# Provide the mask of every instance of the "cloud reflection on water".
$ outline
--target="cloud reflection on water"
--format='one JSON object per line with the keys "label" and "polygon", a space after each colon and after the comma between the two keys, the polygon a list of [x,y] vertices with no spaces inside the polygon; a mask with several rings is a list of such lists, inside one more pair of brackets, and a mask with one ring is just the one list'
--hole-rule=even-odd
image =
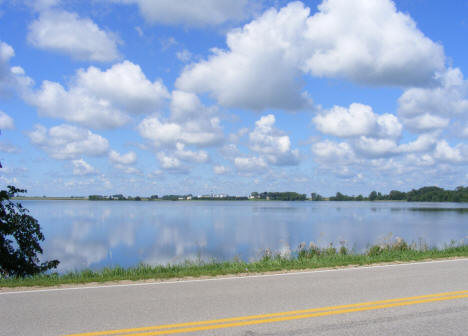
{"label": "cloud reflection on water", "polygon": [[430,211],[408,211],[409,205],[400,204],[402,211],[395,211],[395,204],[380,203],[371,205],[367,203],[300,202],[294,203],[282,202],[110,202],[62,201],[29,201],[23,203],[40,222],[46,237],[44,245],[44,259],[56,258],[60,260],[59,272],[119,265],[126,267],[142,262],[154,265],[159,264],[178,263],[188,260],[230,260],[236,256],[246,260],[258,259],[267,248],[277,252],[293,250],[302,242],[326,246],[332,241],[337,247],[340,241],[361,252],[370,244],[379,242],[391,233],[411,242],[421,238],[430,244],[441,244],[468,236],[468,227],[465,223],[468,212],[438,211],[434,217]]}

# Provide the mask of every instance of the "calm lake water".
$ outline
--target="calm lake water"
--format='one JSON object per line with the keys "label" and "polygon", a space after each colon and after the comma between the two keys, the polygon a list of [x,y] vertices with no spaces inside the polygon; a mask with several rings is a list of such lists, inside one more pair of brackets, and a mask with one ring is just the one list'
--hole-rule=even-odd
{"label": "calm lake water", "polygon": [[[237,256],[245,260],[259,259],[266,248],[283,253],[289,249],[295,250],[301,242],[312,242],[323,247],[332,242],[337,246],[342,242],[355,251],[363,251],[368,245],[381,242],[391,236],[401,237],[410,242],[422,240],[431,245],[442,246],[452,240],[462,241],[468,237],[468,204],[435,203],[375,202],[281,202],[203,201],[181,202],[162,201],[156,202],[108,201],[21,201],[41,225],[47,240],[43,244],[45,259],[57,258],[61,261],[59,271],[80,270],[86,268],[97,269],[107,266],[121,265],[125,267],[135,265],[141,262],[153,265],[182,262],[186,260],[230,260]],[[427,211],[437,209],[444,211]]]}

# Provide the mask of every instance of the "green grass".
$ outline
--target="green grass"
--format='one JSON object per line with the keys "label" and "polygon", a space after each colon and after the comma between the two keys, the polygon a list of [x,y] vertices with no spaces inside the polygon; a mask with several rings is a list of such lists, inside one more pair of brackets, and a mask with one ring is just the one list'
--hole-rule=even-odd
{"label": "green grass", "polygon": [[186,262],[181,264],[152,266],[140,264],[134,267],[126,268],[119,267],[105,268],[99,271],[86,270],[64,274],[45,274],[24,278],[0,278],[0,287],[43,286],[51,286],[67,284],[80,284],[92,282],[101,282],[125,280],[138,280],[153,279],[158,280],[176,278],[227,275],[281,271],[337,267],[353,265],[366,265],[389,262],[404,262],[455,257],[468,257],[468,243],[457,244],[453,243],[442,249],[428,248],[424,243],[408,245],[405,241],[397,239],[395,241],[382,245],[373,245],[365,253],[359,254],[350,252],[344,245],[337,249],[332,245],[326,248],[319,248],[311,244],[307,249],[302,243],[294,253],[286,256],[276,255],[267,250],[260,260],[249,262],[238,260],[223,262]]}

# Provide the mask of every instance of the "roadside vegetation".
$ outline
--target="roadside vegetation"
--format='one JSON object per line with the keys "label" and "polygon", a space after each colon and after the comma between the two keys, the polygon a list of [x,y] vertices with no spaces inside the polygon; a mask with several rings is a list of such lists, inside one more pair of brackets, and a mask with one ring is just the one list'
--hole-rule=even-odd
{"label": "roadside vegetation", "polygon": [[365,265],[393,262],[405,262],[456,257],[468,257],[468,245],[465,241],[457,243],[453,242],[441,249],[429,247],[422,242],[410,244],[401,239],[396,238],[389,242],[383,244],[370,246],[364,253],[356,253],[350,250],[343,244],[337,248],[331,244],[325,248],[320,248],[313,244],[300,244],[295,251],[281,254],[266,250],[259,260],[248,262],[237,259],[225,262],[215,261],[187,261],[181,264],[153,266],[140,264],[134,267],[126,268],[119,267],[105,268],[99,271],[86,270],[64,274],[52,273],[21,277],[6,277],[0,278],[0,287],[41,286],[47,286],[128,280],[140,280],[151,279],[160,280],[176,278],[246,274],[325,268]]}

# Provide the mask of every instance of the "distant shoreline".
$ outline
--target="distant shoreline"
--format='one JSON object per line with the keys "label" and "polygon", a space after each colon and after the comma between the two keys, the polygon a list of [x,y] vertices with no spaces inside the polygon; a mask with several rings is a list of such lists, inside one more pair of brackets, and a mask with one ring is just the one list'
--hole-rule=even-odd
{"label": "distant shoreline", "polygon": [[10,199],[15,200],[80,200],[87,201],[90,199],[83,197],[40,197],[36,197],[32,196],[34,197],[13,197]]}
{"label": "distant shoreline", "polygon": [[[138,202],[142,201],[157,202],[161,201],[172,202],[188,202],[211,201],[215,202],[224,201],[243,201],[241,202],[248,201],[266,201],[270,202],[289,201],[289,200],[275,200],[253,199],[235,199],[237,200],[220,198],[218,199],[209,199],[175,200],[157,199],[143,198],[143,196],[140,200],[130,199],[119,200],[117,199],[109,199],[95,200],[84,197],[78,198],[80,197],[18,197],[13,197],[12,200],[45,200],[43,201],[52,200],[68,200],[72,201],[73,200],[86,201],[107,202],[111,201],[120,202],[133,201]],[[291,202],[300,201],[312,201],[309,199],[307,200],[290,200]]]}
{"label": "distant shoreline", "polygon": [[209,199],[175,200],[159,199],[141,198],[140,200],[130,199],[118,200],[116,199],[112,200],[108,199],[98,200],[94,200],[83,197],[13,197],[12,200],[23,201],[35,200],[42,201],[54,201],[58,200],[63,201],[82,201],[105,202],[193,202],[208,201],[217,202],[221,201],[230,202],[318,202],[316,203],[325,202],[347,203],[351,202],[360,203],[364,202],[377,203],[391,202],[392,203],[461,203],[466,204],[467,202],[434,201],[419,201],[397,200],[376,200],[372,201],[366,200],[359,201],[355,200],[346,200],[340,201],[325,199],[318,201],[309,199],[303,200],[276,200],[254,199],[239,199],[235,200],[231,199]]}
{"label": "distant shoreline", "polygon": [[355,201],[359,202],[368,201],[414,202],[457,203],[468,203],[468,187],[459,186],[453,190],[447,190],[434,186],[429,186],[405,192],[394,190],[390,191],[389,194],[383,194],[379,192],[373,191],[366,198],[362,195],[354,196],[350,196],[337,192],[335,196],[324,197],[314,192],[308,198],[306,194],[302,194],[295,192],[251,192],[249,196],[233,196],[225,194],[216,194],[195,196],[191,194],[180,195],[176,194],[164,195],[160,197],[156,194],[148,197],[136,196],[129,196],[125,197],[123,194],[105,195],[71,196],[67,197],[33,196],[19,196],[13,199],[20,200],[81,200],[104,201],[159,201],[163,200],[170,201],[268,201],[336,201],[344,202]]}

